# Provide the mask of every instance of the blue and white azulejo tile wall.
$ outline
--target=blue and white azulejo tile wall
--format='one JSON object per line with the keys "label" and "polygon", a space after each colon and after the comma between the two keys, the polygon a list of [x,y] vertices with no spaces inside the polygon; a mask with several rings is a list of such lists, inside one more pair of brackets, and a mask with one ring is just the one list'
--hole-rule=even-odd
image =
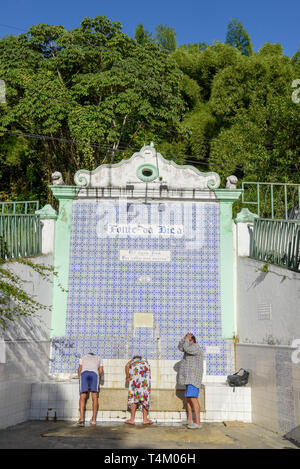
{"label": "blue and white azulejo tile wall", "polygon": [[[225,375],[232,371],[232,350],[221,337],[219,206],[214,202],[133,203],[93,200],[75,200],[73,204],[73,213],[71,235],[68,300],[66,323],[66,337],[54,338],[52,352],[52,372],[75,372],[81,355],[90,351],[105,358],[129,358],[134,354],[140,354],[149,359],[181,359],[182,355],[177,348],[178,342],[188,332],[193,332],[203,349],[206,361],[206,374],[211,375]],[[136,313],[147,313],[153,322],[153,327],[146,327],[135,322]]]}

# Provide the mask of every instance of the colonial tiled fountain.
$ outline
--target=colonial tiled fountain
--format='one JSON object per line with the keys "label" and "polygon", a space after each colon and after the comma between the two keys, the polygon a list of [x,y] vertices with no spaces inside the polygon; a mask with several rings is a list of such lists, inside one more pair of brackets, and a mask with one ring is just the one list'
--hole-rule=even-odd
{"label": "colonial tiled fountain", "polygon": [[[104,164],[93,171],[81,170],[74,175],[75,186],[66,186],[60,177],[50,189],[59,201],[59,215],[56,223],[54,265],[57,274],[54,285],[52,323],[52,348],[50,373],[62,389],[74,389],[78,385],[75,379],[79,356],[92,351],[104,359],[104,380],[100,396],[99,419],[124,418],[126,413],[125,363],[135,354],[143,355],[151,363],[153,396],[152,417],[163,420],[183,418],[184,411],[181,392],[176,382],[177,366],[182,356],[177,347],[179,341],[188,331],[194,333],[203,350],[205,362],[204,386],[201,394],[203,417],[209,420],[231,419],[230,415],[222,413],[222,398],[237,400],[244,390],[234,395],[225,385],[226,376],[234,371],[234,346],[233,342],[235,314],[234,291],[234,252],[232,228],[232,205],[241,194],[233,178],[227,188],[219,189],[220,177],[214,172],[203,173],[191,166],[180,166],[160,155],[152,144],[143,148],[129,159],[113,165]],[[66,417],[73,418],[78,396],[74,393],[75,407]],[[249,407],[239,419],[250,420]],[[238,419],[237,412],[232,412],[232,419]],[[243,405],[238,411],[244,411]]]}

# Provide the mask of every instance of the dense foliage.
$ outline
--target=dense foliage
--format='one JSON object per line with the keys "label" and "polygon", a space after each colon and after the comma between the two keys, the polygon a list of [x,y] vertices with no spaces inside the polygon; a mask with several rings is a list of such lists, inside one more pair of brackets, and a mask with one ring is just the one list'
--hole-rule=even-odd
{"label": "dense foliage", "polygon": [[220,174],[223,185],[228,174],[236,174],[240,179],[299,183],[300,149],[300,105],[292,101],[292,81],[300,77],[300,52],[292,58],[284,56],[281,45],[266,43],[257,53],[253,52],[250,38],[239,21],[233,20],[228,24],[226,43],[216,42],[210,45],[201,42],[177,47],[175,30],[167,26],[159,25],[154,36],[139,24],[133,39],[123,33],[120,22],[112,22],[104,16],[83,19],[79,27],[69,31],[62,26],[33,25],[26,34],[5,37],[0,40],[0,78],[6,83],[6,103],[0,104],[0,169],[1,187],[0,200],[40,199],[41,203],[52,200],[47,187],[55,170],[62,172],[65,181],[72,185],[74,172],[81,168],[92,169],[104,162],[116,162],[128,157],[145,143],[154,141],[156,147],[165,157],[174,159],[178,163],[195,164],[202,171],[214,170]]}

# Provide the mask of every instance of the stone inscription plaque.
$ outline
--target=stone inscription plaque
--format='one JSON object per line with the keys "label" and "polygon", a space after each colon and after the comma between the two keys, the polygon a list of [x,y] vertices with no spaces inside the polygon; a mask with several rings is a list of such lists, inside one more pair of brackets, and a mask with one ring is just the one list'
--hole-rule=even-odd
{"label": "stone inscription plaque", "polygon": [[153,314],[149,313],[135,313],[134,316],[134,327],[146,327],[153,328],[154,321]]}
{"label": "stone inscription plaque", "polygon": [[120,250],[119,258],[121,262],[171,262],[171,251],[163,250]]}

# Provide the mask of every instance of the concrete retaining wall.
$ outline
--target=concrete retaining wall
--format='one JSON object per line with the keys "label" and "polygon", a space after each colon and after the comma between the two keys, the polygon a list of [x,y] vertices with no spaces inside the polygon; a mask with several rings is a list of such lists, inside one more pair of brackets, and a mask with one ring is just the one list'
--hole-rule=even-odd
{"label": "concrete retaining wall", "polygon": [[[0,341],[0,429],[19,423],[28,419],[31,402],[31,386],[33,382],[48,379],[50,352],[50,311],[42,309],[33,316],[20,318],[9,326],[6,331],[1,332]],[[51,280],[45,280],[33,269],[25,265],[15,262],[7,264],[10,269],[21,277],[24,282],[24,289],[40,303],[46,306],[51,306],[52,298],[52,285]],[[29,259],[37,264],[52,265],[52,254]]]}
{"label": "concrete retaining wall", "polygon": [[260,269],[264,268],[265,263],[246,257],[238,257],[237,262],[237,331],[240,342],[246,343],[278,345],[291,345],[295,339],[300,339],[300,274],[274,265],[267,265],[268,272],[264,272]]}
{"label": "concrete retaining wall", "polygon": [[300,364],[293,363],[292,358],[293,348],[281,346],[240,344],[237,347],[237,365],[250,371],[249,384],[251,386],[252,400],[252,422],[281,434],[285,434],[300,424]]}
{"label": "concrete retaining wall", "polygon": [[0,381],[0,428],[5,428],[25,421],[30,418],[31,396],[31,391],[32,383],[24,380],[12,380],[8,381]]}

